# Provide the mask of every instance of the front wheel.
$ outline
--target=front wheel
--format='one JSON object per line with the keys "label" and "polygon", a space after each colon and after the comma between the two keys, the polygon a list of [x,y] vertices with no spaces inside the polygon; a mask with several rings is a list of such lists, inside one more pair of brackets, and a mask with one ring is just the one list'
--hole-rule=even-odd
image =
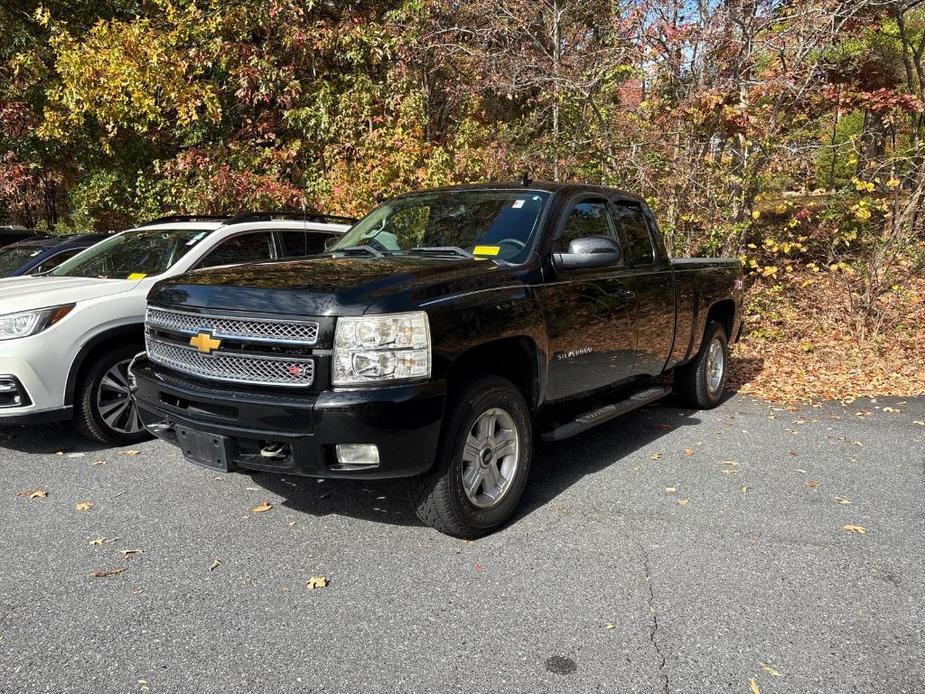
{"label": "front wheel", "polygon": [[94,359],[81,378],[75,400],[74,424],[83,436],[89,439],[107,444],[128,445],[150,438],[142,423],[136,406],[129,392],[128,366],[139,349],[131,345],[125,345],[107,350]]}
{"label": "front wheel", "polygon": [[532,458],[533,430],[529,409],[520,391],[509,381],[499,377],[491,376],[478,379],[466,385],[454,398],[450,406],[434,470],[412,481],[411,494],[416,512],[421,521],[445,534],[466,539],[482,536],[500,527],[511,515],[522,495]]}
{"label": "front wheel", "polygon": [[725,329],[720,322],[712,321],[707,325],[700,351],[693,361],[677,369],[675,373],[675,386],[677,391],[690,406],[700,409],[712,409],[720,403],[725,385],[729,360],[729,351]]}

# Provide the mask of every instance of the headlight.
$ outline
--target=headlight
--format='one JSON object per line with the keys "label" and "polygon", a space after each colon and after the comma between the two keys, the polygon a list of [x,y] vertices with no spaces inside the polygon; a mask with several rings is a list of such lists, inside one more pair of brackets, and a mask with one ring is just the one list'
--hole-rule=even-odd
{"label": "headlight", "polygon": [[357,317],[342,317],[337,320],[333,358],[333,385],[355,385],[386,381],[425,378],[431,375],[431,357],[429,325],[425,311]]}
{"label": "headlight", "polygon": [[10,314],[0,315],[0,340],[7,340],[31,336],[44,330],[61,320],[74,308],[74,304],[65,305]]}

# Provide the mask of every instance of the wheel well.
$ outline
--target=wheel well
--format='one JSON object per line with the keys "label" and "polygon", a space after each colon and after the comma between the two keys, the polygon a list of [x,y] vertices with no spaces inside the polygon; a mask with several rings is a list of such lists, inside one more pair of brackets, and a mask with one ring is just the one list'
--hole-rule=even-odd
{"label": "wheel well", "polygon": [[80,351],[74,361],[68,374],[65,397],[65,404],[69,405],[73,404],[76,390],[82,376],[87,367],[94,362],[95,358],[112,347],[127,344],[137,344],[141,350],[144,340],[143,326],[139,324],[117,328],[106,332],[91,339]]}
{"label": "wheel well", "polygon": [[533,340],[527,337],[517,337],[498,340],[474,348],[464,353],[454,361],[448,376],[449,386],[452,391],[474,374],[494,374],[512,381],[524,396],[531,410],[536,408],[539,390],[538,369],[538,350]]}
{"label": "wheel well", "polygon": [[707,317],[707,326],[711,321],[715,320],[721,323],[725,330],[727,339],[731,342],[734,338],[732,331],[734,323],[736,307],[735,302],[731,299],[724,299],[713,304],[710,308]]}

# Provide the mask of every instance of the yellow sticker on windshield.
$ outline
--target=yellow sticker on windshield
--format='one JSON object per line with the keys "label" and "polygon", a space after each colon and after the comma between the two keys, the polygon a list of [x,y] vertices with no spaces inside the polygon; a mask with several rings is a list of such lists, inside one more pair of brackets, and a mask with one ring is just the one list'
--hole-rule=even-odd
{"label": "yellow sticker on windshield", "polygon": [[146,277],[146,273],[133,273],[128,275],[127,279],[130,280],[140,280],[145,278]]}
{"label": "yellow sticker on windshield", "polygon": [[496,256],[500,253],[500,246],[493,246],[481,245],[475,247],[473,251],[473,255]]}

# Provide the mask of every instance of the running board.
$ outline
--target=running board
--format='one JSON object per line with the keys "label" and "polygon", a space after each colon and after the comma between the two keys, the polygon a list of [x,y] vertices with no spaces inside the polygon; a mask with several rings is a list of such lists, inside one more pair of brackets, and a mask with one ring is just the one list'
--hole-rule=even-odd
{"label": "running board", "polygon": [[569,438],[622,415],[651,403],[664,397],[670,393],[672,388],[668,386],[654,386],[637,392],[623,400],[582,414],[570,421],[560,425],[541,434],[542,440],[550,442]]}

